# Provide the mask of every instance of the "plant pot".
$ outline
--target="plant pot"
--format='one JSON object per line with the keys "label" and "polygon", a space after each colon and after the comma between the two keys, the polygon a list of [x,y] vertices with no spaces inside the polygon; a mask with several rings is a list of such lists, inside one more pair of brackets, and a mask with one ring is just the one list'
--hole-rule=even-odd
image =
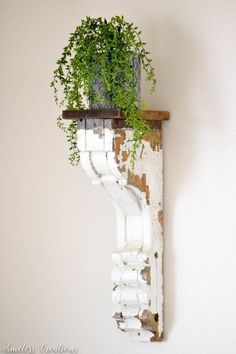
{"label": "plant pot", "polygon": [[[102,77],[103,73],[99,72],[97,76],[93,78],[92,87],[92,92],[91,96],[89,100],[89,108],[92,109],[102,109],[117,108],[113,102],[112,98],[112,94],[107,91],[104,87]],[[133,55],[131,59],[131,64],[134,70],[135,74],[136,82],[137,82],[136,89],[137,100],[140,101],[141,95],[141,62],[140,57],[135,56]],[[96,96],[99,99],[95,99]]]}

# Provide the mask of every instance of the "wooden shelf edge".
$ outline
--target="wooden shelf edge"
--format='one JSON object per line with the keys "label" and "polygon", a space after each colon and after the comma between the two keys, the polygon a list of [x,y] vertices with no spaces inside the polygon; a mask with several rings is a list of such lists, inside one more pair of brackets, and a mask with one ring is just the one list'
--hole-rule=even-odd
{"label": "wooden shelf edge", "polygon": [[[77,120],[84,119],[121,119],[125,118],[123,112],[119,109],[86,109],[84,110],[64,110],[62,114],[63,119]],[[170,113],[167,111],[145,110],[143,112],[143,117],[145,120],[156,121],[169,120],[170,118]]]}

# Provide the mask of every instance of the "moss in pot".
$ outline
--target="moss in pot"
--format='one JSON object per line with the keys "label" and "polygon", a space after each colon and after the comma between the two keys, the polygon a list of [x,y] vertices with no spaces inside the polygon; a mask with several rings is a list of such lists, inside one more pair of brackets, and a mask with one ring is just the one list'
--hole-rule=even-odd
{"label": "moss in pot", "polygon": [[[142,67],[151,86],[149,91],[154,92],[156,84],[155,74],[149,55],[145,47],[146,43],[141,40],[141,31],[131,23],[126,22],[123,16],[114,16],[108,21],[104,18],[94,18],[86,17],[70,36],[68,43],[63,49],[62,55],[58,60],[51,85],[54,91],[55,100],[58,105],[68,110],[91,108],[108,108],[115,107],[123,110],[125,122],[133,129],[133,140],[132,163],[135,163],[137,149],[144,135],[151,139],[155,139],[147,122],[142,119],[141,112],[143,105],[140,96],[140,72]],[[77,165],[79,161],[79,153],[76,140],[77,124],[74,120],[67,127],[60,116],[57,122],[58,126],[66,133],[67,139],[70,144],[70,155],[69,159],[72,165]]]}

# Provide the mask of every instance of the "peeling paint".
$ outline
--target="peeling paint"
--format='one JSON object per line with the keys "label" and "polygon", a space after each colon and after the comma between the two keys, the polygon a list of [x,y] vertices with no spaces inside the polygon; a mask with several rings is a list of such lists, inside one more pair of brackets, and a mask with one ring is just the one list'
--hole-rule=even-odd
{"label": "peeling paint", "polygon": [[151,313],[150,311],[144,310],[142,314],[139,317],[140,320],[142,324],[142,328],[149,331],[153,333],[153,335],[150,340],[151,341],[161,341],[163,338],[163,332],[161,333],[158,332],[158,324],[159,316],[160,315]]}
{"label": "peeling paint", "polygon": [[162,210],[158,212],[158,221],[163,227],[163,211]]}
{"label": "peeling paint", "polygon": [[150,267],[147,267],[146,265],[146,267],[142,269],[140,273],[143,279],[146,283],[146,284],[150,286],[151,284],[151,278]]}
{"label": "peeling paint", "polygon": [[[146,173],[144,173],[140,176],[133,173],[129,170],[128,173],[128,184],[132,185],[136,187],[141,191],[145,193],[146,197],[147,203],[150,204],[150,194],[149,187],[146,182]],[[122,162],[124,162],[123,159]],[[123,152],[122,153],[123,155]]]}
{"label": "peeling paint", "polygon": [[133,171],[131,167],[132,138],[134,133],[128,128],[111,129],[98,127],[88,130],[81,128],[77,135],[82,138],[80,145],[83,149],[81,153],[81,161],[85,171],[96,184],[100,183],[107,191],[113,200],[117,216],[117,247],[112,256],[113,262],[112,278],[113,282],[113,317],[117,322],[118,328],[129,333],[133,339],[141,341],[160,341],[163,337],[163,282],[162,269],[163,235],[162,229],[163,215],[162,208],[163,200],[163,173],[162,169],[163,159],[161,141],[161,124],[159,129],[154,130],[160,142],[150,142],[145,136],[137,152],[137,160]]}
{"label": "peeling paint", "polygon": [[[119,147],[118,157],[119,165],[119,169],[125,174],[129,184],[135,185],[140,190],[145,193],[151,214],[152,238],[152,249],[157,251],[159,257],[154,259],[150,256],[151,262],[151,279],[154,279],[151,292],[152,296],[151,301],[151,309],[152,313],[159,312],[158,330],[157,333],[163,333],[163,286],[162,263],[163,243],[162,220],[163,179],[162,161],[163,157],[162,153],[161,144],[150,142],[146,139],[144,139],[137,153],[137,156],[142,156],[142,159],[137,159],[135,166],[134,171],[131,170],[131,166],[130,155],[125,162],[121,158],[123,151],[132,151],[132,131],[126,130],[124,142]],[[161,132],[157,131],[158,138],[161,139]],[[155,340],[157,340],[157,334],[155,334]]]}

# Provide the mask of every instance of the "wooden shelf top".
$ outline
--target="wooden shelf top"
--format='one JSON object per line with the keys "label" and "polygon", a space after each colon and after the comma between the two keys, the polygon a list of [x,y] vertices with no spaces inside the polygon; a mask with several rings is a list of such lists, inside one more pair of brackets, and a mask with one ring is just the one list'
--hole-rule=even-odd
{"label": "wooden shelf top", "polygon": [[[79,120],[82,119],[121,119],[125,118],[123,112],[119,109],[114,109],[116,108],[112,109],[96,109],[74,110],[64,110],[62,115],[63,119]],[[170,118],[170,113],[167,111],[145,110],[141,113],[143,113],[143,117],[145,120],[152,121],[156,121],[169,120]]]}

